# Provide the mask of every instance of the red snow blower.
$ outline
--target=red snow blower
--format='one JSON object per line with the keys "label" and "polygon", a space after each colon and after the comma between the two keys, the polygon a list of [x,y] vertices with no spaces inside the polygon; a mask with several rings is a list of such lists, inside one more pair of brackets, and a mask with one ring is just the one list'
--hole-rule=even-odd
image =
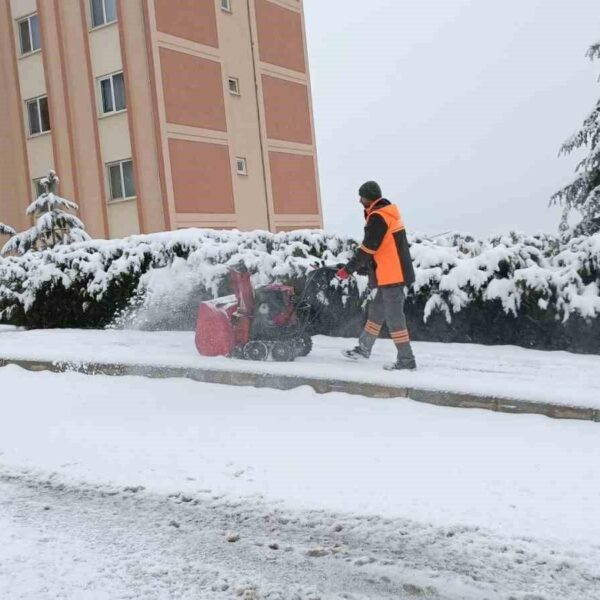
{"label": "red snow blower", "polygon": [[308,332],[310,307],[305,300],[309,284],[316,281],[314,275],[325,270],[333,272],[334,268],[324,267],[310,273],[300,298],[296,298],[294,287],[277,284],[262,285],[253,289],[250,279],[250,273],[233,270],[228,273],[233,295],[203,302],[199,305],[195,341],[199,353],[205,356],[224,356],[259,361],[273,360],[281,362],[292,361],[298,357],[308,355],[312,349],[312,339]]}

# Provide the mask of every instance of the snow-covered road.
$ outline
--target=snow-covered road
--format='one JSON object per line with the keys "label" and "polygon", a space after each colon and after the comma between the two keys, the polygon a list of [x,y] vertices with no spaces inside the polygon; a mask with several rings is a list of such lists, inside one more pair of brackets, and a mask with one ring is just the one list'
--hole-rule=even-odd
{"label": "snow-covered road", "polygon": [[597,564],[600,550],[592,554],[543,544],[529,538],[512,538],[471,527],[436,527],[406,519],[352,516],[321,511],[290,511],[258,501],[232,502],[212,494],[163,496],[132,488],[97,486],[65,486],[49,478],[3,475],[0,480],[0,597],[15,600],[77,599],[82,600],[184,600],[240,598],[244,600],[396,600],[420,598],[435,600],[515,600],[591,600],[600,594],[600,580]]}
{"label": "snow-covered road", "polygon": [[286,392],[201,384],[191,381],[26,372],[12,365],[0,369],[0,597],[12,600],[80,599],[209,600],[220,598],[324,600],[431,597],[440,599],[507,600],[594,600],[600,596],[600,523],[595,517],[600,489],[600,441],[597,423],[551,420],[544,417],[436,407],[406,401],[378,400],[334,394],[319,396],[306,387]]}

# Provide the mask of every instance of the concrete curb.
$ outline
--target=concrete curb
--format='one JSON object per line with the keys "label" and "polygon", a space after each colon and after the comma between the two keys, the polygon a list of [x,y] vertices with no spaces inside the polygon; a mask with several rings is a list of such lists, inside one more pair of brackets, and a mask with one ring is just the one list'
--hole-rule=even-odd
{"label": "concrete curb", "polygon": [[100,363],[81,363],[16,359],[0,359],[0,367],[12,364],[31,371],[74,372],[93,375],[100,374],[115,376],[142,376],[152,378],[185,378],[201,382],[229,385],[288,390],[303,386],[309,386],[318,393],[340,392],[375,398],[409,398],[414,401],[441,406],[464,408],[475,408],[514,414],[536,414],[558,419],[582,420],[600,422],[600,410],[578,406],[571,406],[454,392],[448,392],[421,388],[401,387],[371,383],[288,375],[278,375],[250,372],[178,367]]}

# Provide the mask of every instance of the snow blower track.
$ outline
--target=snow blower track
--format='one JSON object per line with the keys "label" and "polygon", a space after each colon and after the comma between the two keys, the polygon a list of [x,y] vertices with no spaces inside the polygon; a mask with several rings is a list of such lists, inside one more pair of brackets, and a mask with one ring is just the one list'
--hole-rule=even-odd
{"label": "snow blower track", "polygon": [[382,373],[381,364],[393,352],[389,341],[380,341],[370,363],[352,363],[340,357],[340,350],[352,344],[352,340],[321,337],[315,338],[315,351],[309,356],[292,363],[255,362],[198,356],[193,345],[193,332],[147,332],[123,330],[0,330],[0,365],[15,364],[28,370],[73,371],[90,374],[129,375],[156,378],[186,378],[203,382],[241,386],[265,387],[284,390],[308,385],[318,393],[341,392],[375,398],[409,398],[416,401],[443,406],[484,409],[509,413],[541,414],[549,417],[600,422],[600,383],[594,375],[600,371],[600,357],[556,352],[542,352],[513,347],[488,347],[475,345],[415,343],[415,351],[421,368],[415,373]]}

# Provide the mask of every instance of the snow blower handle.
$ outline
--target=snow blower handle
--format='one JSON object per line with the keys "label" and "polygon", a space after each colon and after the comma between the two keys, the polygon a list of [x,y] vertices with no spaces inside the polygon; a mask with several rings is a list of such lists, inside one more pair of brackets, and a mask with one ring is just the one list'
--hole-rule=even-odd
{"label": "snow blower handle", "polygon": [[337,270],[335,275],[338,279],[343,281],[348,279],[350,277],[350,273],[346,270],[345,266],[343,266]]}
{"label": "snow blower handle", "polygon": [[[345,266],[341,263],[332,265],[318,264],[319,263],[312,265],[313,269],[307,273],[306,280],[302,290],[295,303],[299,306],[303,304],[311,293],[315,294],[318,292],[313,292],[313,288],[316,286],[317,290],[323,290],[330,287],[332,280],[337,277],[337,272]],[[321,277],[321,275],[325,275],[325,278]],[[330,274],[328,277],[326,272]]]}

